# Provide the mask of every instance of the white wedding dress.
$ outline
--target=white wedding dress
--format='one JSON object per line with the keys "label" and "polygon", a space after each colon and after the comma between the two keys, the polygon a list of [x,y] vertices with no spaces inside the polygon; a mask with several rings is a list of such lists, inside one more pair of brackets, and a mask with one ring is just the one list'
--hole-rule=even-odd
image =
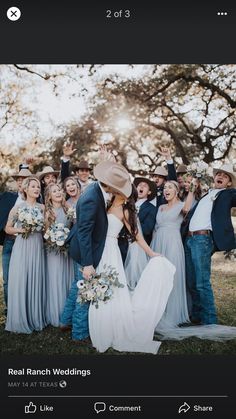
{"label": "white wedding dress", "polygon": [[154,257],[148,262],[131,297],[128,288],[117,237],[124,224],[113,214],[108,214],[108,230],[103,254],[97,270],[98,273],[104,270],[104,265],[111,265],[119,274],[119,282],[123,284],[123,288],[115,287],[113,295],[111,299],[105,302],[99,302],[98,309],[91,303],[89,310],[89,330],[93,346],[100,352],[104,352],[109,348],[124,352],[132,352],[157,353],[161,343],[153,340],[154,331],[163,314],[171,291],[173,286],[173,280],[175,271],[175,267],[164,257]]}

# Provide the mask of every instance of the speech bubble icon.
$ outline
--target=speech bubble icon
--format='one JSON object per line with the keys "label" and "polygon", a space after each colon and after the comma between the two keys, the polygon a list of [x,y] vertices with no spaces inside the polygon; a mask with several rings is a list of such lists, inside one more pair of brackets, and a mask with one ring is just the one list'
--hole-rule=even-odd
{"label": "speech bubble icon", "polygon": [[94,404],[94,409],[96,412],[97,413],[104,412],[106,409],[106,404],[103,402],[97,402],[95,403]]}

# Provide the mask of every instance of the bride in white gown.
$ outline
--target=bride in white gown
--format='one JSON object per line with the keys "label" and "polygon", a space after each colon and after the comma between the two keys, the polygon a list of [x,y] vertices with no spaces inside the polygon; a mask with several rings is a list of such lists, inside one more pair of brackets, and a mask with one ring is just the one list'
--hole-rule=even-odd
{"label": "bride in white gown", "polygon": [[[132,204],[132,196],[126,201],[125,197],[120,194],[116,194],[112,204],[108,212],[108,228],[104,250],[99,265],[96,270],[98,273],[104,270],[104,265],[111,265],[119,273],[119,281],[124,287],[114,289],[114,293],[111,299],[105,302],[99,302],[98,309],[91,303],[89,310],[89,330],[93,346],[100,352],[105,352],[109,347],[119,351],[157,353],[161,343],[153,340],[154,331],[164,312],[173,284],[175,268],[167,259],[152,251],[145,241],[140,233],[138,233],[134,202]],[[147,264],[131,297],[128,287],[117,238],[124,224],[127,227],[133,237],[139,245],[151,259]]]}

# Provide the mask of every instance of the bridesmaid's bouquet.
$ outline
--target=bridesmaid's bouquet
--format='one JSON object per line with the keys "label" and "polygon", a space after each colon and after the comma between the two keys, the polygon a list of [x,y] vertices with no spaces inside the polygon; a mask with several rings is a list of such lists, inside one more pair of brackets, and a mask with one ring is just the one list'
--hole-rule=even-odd
{"label": "bridesmaid's bouquet", "polygon": [[99,306],[99,302],[101,301],[105,302],[111,299],[113,295],[115,287],[121,288],[125,286],[120,283],[118,278],[118,274],[112,266],[103,265],[104,271],[98,274],[93,274],[89,280],[84,279],[77,282],[77,286],[79,290],[78,299],[77,297],[77,302],[82,303],[89,302],[96,305],[95,306],[97,309]]}
{"label": "bridesmaid's bouquet", "polygon": [[186,179],[188,175],[191,175],[193,178],[198,179],[199,182],[201,182],[201,186],[202,190],[206,191],[208,190],[212,180],[212,169],[208,164],[203,161],[197,161],[187,166],[187,174],[183,175],[184,179]]}
{"label": "bridesmaid's bouquet", "polygon": [[42,212],[40,208],[36,206],[34,207],[24,206],[18,208],[13,220],[16,224],[20,223],[21,227],[26,231],[22,234],[21,232],[22,238],[27,239],[31,233],[35,232],[39,232],[42,231],[44,225],[44,221]]}
{"label": "bridesmaid's bouquet", "polygon": [[47,229],[44,235],[44,239],[46,240],[45,245],[48,251],[54,251],[57,253],[62,253],[66,254],[67,252],[68,246],[65,242],[69,234],[70,230],[62,223],[57,223],[55,222]]}
{"label": "bridesmaid's bouquet", "polygon": [[76,209],[72,207],[70,207],[67,209],[66,218],[73,223],[76,221]]}

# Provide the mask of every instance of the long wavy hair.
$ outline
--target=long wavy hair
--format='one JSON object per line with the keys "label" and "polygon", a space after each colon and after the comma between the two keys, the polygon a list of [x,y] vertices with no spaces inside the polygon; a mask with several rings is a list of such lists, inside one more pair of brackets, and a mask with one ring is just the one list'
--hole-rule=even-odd
{"label": "long wavy hair", "polygon": [[[136,237],[138,233],[137,215],[137,211],[135,206],[136,200],[137,202],[138,194],[137,189],[133,183],[132,186],[132,191],[130,196],[125,202],[123,206],[123,211],[124,217],[127,222],[130,226],[130,228],[131,232],[126,229],[126,233],[127,239],[131,241],[132,242],[136,241]],[[128,213],[128,218],[127,215],[127,211]]]}
{"label": "long wavy hair", "polygon": [[[52,199],[52,188],[56,186],[59,190],[63,192],[61,186],[58,184],[49,184],[45,189],[45,225],[46,229],[52,225],[55,221],[56,219],[56,213],[55,213],[53,204]],[[62,207],[65,213],[66,213],[68,209],[68,205],[66,202],[65,198],[64,193],[63,194],[63,198],[61,204]]]}

